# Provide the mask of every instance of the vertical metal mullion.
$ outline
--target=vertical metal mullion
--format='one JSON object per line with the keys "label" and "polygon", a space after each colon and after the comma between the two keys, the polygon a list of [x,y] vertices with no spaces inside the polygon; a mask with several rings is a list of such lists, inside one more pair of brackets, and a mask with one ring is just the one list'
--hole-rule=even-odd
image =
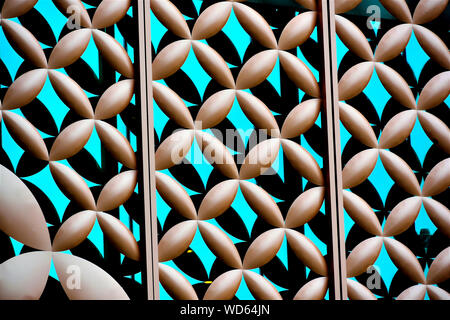
{"label": "vertical metal mullion", "polygon": [[331,270],[332,288],[334,292],[334,299],[339,300],[347,300],[346,271],[345,246],[345,236],[343,210],[342,187],[342,177],[340,143],[339,117],[337,69],[336,49],[335,16],[335,8],[334,0],[319,0],[319,17],[320,41],[322,45],[323,61],[321,73],[322,92],[323,102],[323,121],[326,131],[326,148],[324,166],[327,179],[327,195],[326,206],[331,218]]}
{"label": "vertical metal mullion", "polygon": [[152,68],[150,25],[150,0],[137,0],[138,34],[138,49],[136,54],[137,76],[138,82],[136,98],[139,102],[141,113],[141,134],[140,145],[142,160],[141,158],[140,186],[144,199],[144,204],[145,224],[144,228],[145,250],[144,263],[146,271],[145,280],[143,284],[147,286],[148,300],[159,300],[158,252],[157,254],[157,227],[156,204],[154,153],[154,144],[152,82]]}

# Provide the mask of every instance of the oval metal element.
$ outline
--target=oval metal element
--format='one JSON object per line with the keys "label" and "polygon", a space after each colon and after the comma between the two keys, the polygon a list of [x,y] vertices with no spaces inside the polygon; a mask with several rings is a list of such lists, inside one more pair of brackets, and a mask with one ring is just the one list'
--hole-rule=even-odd
{"label": "oval metal element", "polygon": [[382,236],[382,230],[381,225],[376,215],[372,209],[365,200],[360,197],[352,192],[343,189],[343,200],[344,208],[349,215],[355,222],[359,226],[366,231],[373,235]]}
{"label": "oval metal element", "polygon": [[357,6],[359,5],[362,0],[335,0],[335,13],[337,14],[344,13],[351,10]]}
{"label": "oval metal element", "polygon": [[418,118],[421,125],[423,129],[427,135],[431,140],[436,142],[439,147],[449,154],[450,152],[450,130],[444,122],[440,119],[432,114],[428,112],[420,111],[422,112],[418,112]]}
{"label": "oval metal element", "polygon": [[296,137],[304,133],[310,129],[314,124],[319,116],[321,105],[321,100],[317,99],[311,99],[301,103],[291,110],[285,120],[282,127],[281,134],[281,138],[291,138]]}
{"label": "oval metal element", "polygon": [[159,261],[162,262],[171,260],[177,257],[187,250],[195,236],[197,229],[197,221],[185,221],[176,225],[167,231],[159,242],[158,249]]}
{"label": "oval metal element", "polygon": [[34,7],[38,0],[5,0],[2,7],[1,16],[4,19],[8,19],[20,16],[24,14],[30,10]]}
{"label": "oval metal element", "polygon": [[431,265],[427,275],[427,285],[434,284],[438,284],[447,280],[450,278],[450,247],[448,247],[438,254]]}
{"label": "oval metal element", "polygon": [[435,200],[430,198],[423,198],[423,204],[426,211],[428,215],[432,221],[438,228],[442,233],[446,235],[450,238],[450,210],[446,206]]}
{"label": "oval metal element", "polygon": [[425,278],[424,273],[421,266],[414,253],[410,249],[400,242],[394,239],[390,238],[383,238],[384,244],[390,258],[397,268],[410,279],[418,283],[425,284]]}
{"label": "oval metal element", "polygon": [[394,147],[400,144],[406,140],[410,135],[413,129],[416,122],[417,116],[417,112],[414,110],[408,110],[399,113],[390,119],[384,128],[381,134],[379,143],[379,147],[383,149],[389,149]]}
{"label": "oval metal element", "polygon": [[380,2],[383,6],[386,9],[395,17],[401,21],[407,23],[411,23],[413,22],[411,13],[407,4],[405,0],[380,0]]}
{"label": "oval metal element", "polygon": [[[74,300],[129,300],[129,298],[123,289],[114,278],[102,269],[87,260],[72,255],[56,252],[52,254],[56,272],[63,288],[69,299]],[[82,274],[80,278],[80,289],[74,290],[69,286],[72,273],[68,273],[67,271],[70,266],[77,266]]]}
{"label": "oval metal element", "polygon": [[194,205],[191,199],[185,189],[175,180],[167,175],[157,171],[155,173],[156,188],[158,192],[165,202],[173,209],[179,213],[186,218],[194,220],[197,218],[197,213]]}
{"label": "oval metal element", "polygon": [[123,80],[116,83],[111,86],[103,93],[98,102],[95,111],[95,118],[101,120],[108,119],[119,114],[129,105],[134,94],[134,80],[129,79],[127,80]]}
{"label": "oval metal element", "polygon": [[48,67],[52,69],[57,69],[65,67],[72,64],[76,61],[82,56],[86,49],[90,41],[92,32],[90,29],[79,29],[81,30],[76,30],[69,33],[62,38],[58,42],[52,51],[48,63]]}
{"label": "oval metal element", "polygon": [[425,285],[420,284],[411,287],[405,290],[399,295],[398,296],[396,300],[424,300],[427,290]]}
{"label": "oval metal element", "polygon": [[383,243],[383,239],[379,237],[373,237],[363,241],[356,246],[351,252],[347,258],[347,277],[349,278],[357,276],[367,271],[367,268],[374,264],[378,257],[381,251]]}
{"label": "oval metal element", "polygon": [[278,48],[281,50],[289,50],[294,48],[304,43],[310,37],[316,26],[317,13],[313,11],[309,12],[305,12],[298,15],[294,18],[286,25],[281,34],[278,43]]}
{"label": "oval metal element", "polygon": [[197,41],[192,41],[192,47],[195,55],[198,61],[202,67],[208,74],[212,78],[218,82],[218,83],[227,88],[232,89],[235,87],[234,80],[233,76],[227,64],[220,54],[219,54],[211,47],[201,42]]}
{"label": "oval metal element", "polygon": [[275,227],[282,228],[284,227],[284,220],[281,212],[278,206],[270,195],[264,189],[253,183],[248,181],[240,181],[240,185],[242,193],[246,201],[255,213],[256,213],[266,221],[266,222]]}
{"label": "oval metal element", "polygon": [[237,91],[236,94],[237,99],[242,110],[246,116],[252,123],[256,128],[265,130],[268,135],[275,137],[279,137],[280,131],[277,123],[273,115],[268,107],[259,99],[255,96],[249,93],[242,91]]}
{"label": "oval metal element", "polygon": [[2,116],[5,124],[10,134],[19,146],[26,151],[30,152],[33,156],[39,159],[43,160],[48,161],[49,158],[47,148],[42,138],[39,133],[36,129],[28,120],[21,116],[15,113],[7,111],[3,111]]}
{"label": "oval metal element", "polygon": [[294,169],[298,171],[301,175],[309,181],[317,185],[323,185],[324,183],[323,175],[320,167],[317,162],[311,154],[304,148],[300,145],[290,140],[282,139],[281,142],[284,154]]}
{"label": "oval metal element", "polygon": [[323,187],[316,187],[308,190],[304,192],[299,196],[295,200],[290,207],[288,211],[285,224],[287,228],[296,228],[301,226],[305,224],[311,220],[319,211],[324,201],[325,191]]}
{"label": "oval metal element", "polygon": [[306,65],[306,64],[297,57],[290,53],[285,51],[279,51],[280,63],[283,69],[286,73],[289,78],[293,81],[296,86],[310,96],[315,97],[320,97],[320,89],[317,81],[310,69]]}
{"label": "oval metal element", "polygon": [[215,218],[219,216],[226,211],[230,207],[234,200],[236,196],[238,190],[239,184],[239,180],[226,180],[214,186],[205,196],[199,207],[198,214],[199,219],[203,220],[207,220]]}
{"label": "oval metal element", "polygon": [[317,247],[312,241],[302,234],[294,230],[286,229],[286,236],[289,246],[293,251],[299,260],[314,272],[323,276],[327,276],[327,265],[325,259],[320,251]]}
{"label": "oval metal element", "polygon": [[397,155],[389,151],[385,150],[380,150],[380,158],[382,162],[384,167],[391,178],[402,188],[409,193],[413,195],[420,196],[421,194],[420,186],[414,173],[407,163]]}
{"label": "oval metal element", "polygon": [[339,81],[338,85],[339,95],[339,100],[348,100],[358,95],[365,89],[369,82],[372,76],[374,68],[375,67],[373,62],[362,62],[352,67],[347,71],[345,73]]}
{"label": "oval metal element", "polygon": [[101,120],[97,120],[95,123],[96,130],[101,141],[106,150],[108,150],[112,157],[122,164],[128,168],[132,169],[136,169],[137,166],[135,153],[130,143],[124,135],[117,129],[113,126]]}
{"label": "oval metal element", "polygon": [[236,82],[236,89],[246,89],[254,87],[266,80],[274,68],[277,60],[278,54],[277,50],[267,50],[259,53],[253,56],[244,64],[239,73]]}
{"label": "oval metal element", "polygon": [[5,233],[16,240],[28,246],[41,250],[51,250],[50,237],[45,219],[40,206],[31,192],[21,180],[13,173],[3,166],[0,165],[0,223],[0,229]]}
{"label": "oval metal element", "polygon": [[335,15],[336,25],[336,32],[340,39],[349,49],[352,52],[361,58],[368,61],[373,61],[373,53],[371,48],[365,36],[362,32],[354,23],[347,19],[339,15]]}
{"label": "oval metal element", "polygon": [[80,26],[87,28],[92,28],[91,20],[87,11],[83,3],[79,0],[53,0],[53,2],[60,12],[68,18],[75,14],[79,14],[80,20]]}
{"label": "oval metal element", "polygon": [[420,94],[417,106],[418,110],[427,110],[439,105],[449,96],[450,92],[450,71],[446,71],[439,74],[435,76],[430,80],[426,84]]}
{"label": "oval metal element", "polygon": [[119,21],[126,15],[129,8],[131,4],[131,0],[103,0],[99,5],[96,10],[94,16],[92,20],[92,27],[97,29],[101,29],[106,28],[115,24]]}
{"label": "oval metal element", "polygon": [[87,238],[91,231],[94,226],[96,219],[96,211],[85,210],[77,213],[66,220],[59,229],[54,238],[52,248],[53,251],[62,251],[69,250],[77,246]]}
{"label": "oval metal element", "polygon": [[73,123],[67,127],[59,134],[54,142],[50,151],[50,160],[54,161],[66,159],[78,153],[85,146],[89,139],[92,133],[94,126],[94,120],[82,120]]}
{"label": "oval metal element", "polygon": [[8,89],[5,94],[2,103],[2,110],[10,110],[14,109],[19,108],[26,105],[35,99],[42,89],[44,85],[47,78],[47,69],[36,69],[25,73],[15,80]]}
{"label": "oval metal element", "polygon": [[191,47],[191,40],[180,40],[171,43],[162,49],[157,55],[154,60],[152,64],[152,76],[153,80],[158,80],[166,78],[173,74],[179,70],[186,60],[189,54]]}
{"label": "oval metal element", "polygon": [[244,279],[246,283],[248,288],[256,300],[282,300],[281,296],[275,287],[266,279],[262,276],[256,273],[251,271],[245,270],[243,273]]}
{"label": "oval metal element", "polygon": [[370,124],[366,118],[355,108],[343,102],[339,102],[339,113],[340,119],[342,123],[352,136],[365,145],[372,148],[376,148],[378,145],[377,139],[373,130]]}
{"label": "oval metal element", "polygon": [[384,236],[388,237],[397,235],[407,230],[414,222],[419,214],[422,203],[421,197],[413,197],[404,200],[397,204],[387,217],[384,227]]}
{"label": "oval metal element", "polygon": [[374,169],[376,165],[378,158],[378,149],[369,149],[358,153],[349,160],[345,166],[342,172],[343,188],[345,189],[352,188],[360,184],[366,180],[370,175]]}
{"label": "oval metal element", "polygon": [[94,41],[100,54],[111,66],[115,70],[127,78],[134,78],[134,68],[129,56],[125,49],[122,47],[118,41],[108,34],[102,31],[96,30],[92,31]]}
{"label": "oval metal element", "polygon": [[278,228],[267,231],[263,233],[259,236],[252,242],[245,255],[243,262],[243,267],[246,269],[252,269],[260,267],[264,265],[270,261],[275,257],[281,246],[284,239],[285,234],[285,230],[281,228]]}
{"label": "oval metal element", "polygon": [[198,226],[203,239],[208,247],[213,253],[216,257],[220,259],[227,265],[233,268],[240,269],[242,268],[242,264],[240,256],[232,240],[221,230],[215,226],[207,222],[199,221]]}
{"label": "oval metal element", "polygon": [[0,265],[0,271],[1,275],[0,280],[0,300],[39,300],[45,288],[49,274],[51,265],[51,252],[37,252],[28,252],[11,258]]}
{"label": "oval metal element", "polygon": [[450,294],[446,291],[436,286],[427,286],[427,292],[431,300],[450,300]]}
{"label": "oval metal element", "polygon": [[418,25],[414,25],[413,27],[415,35],[418,41],[422,48],[427,54],[432,59],[446,69],[450,69],[450,53],[448,48],[446,44],[435,33],[428,29],[424,27]]}
{"label": "oval metal element", "polygon": [[83,208],[89,210],[96,210],[95,201],[91,192],[87,184],[81,176],[77,172],[70,168],[60,163],[56,162],[50,162],[49,166],[53,178],[58,186],[65,195],[71,200],[75,201]]}
{"label": "oval metal element", "polygon": [[356,281],[349,279],[347,279],[347,284],[348,296],[350,300],[377,300],[377,299],[372,293],[372,292],[363,285]]}
{"label": "oval metal element", "polygon": [[129,258],[136,261],[140,261],[140,252],[139,247],[134,237],[132,232],[118,219],[109,214],[102,212],[97,212],[97,219],[101,229],[108,240],[117,250]]}
{"label": "oval metal element", "polygon": [[199,111],[196,117],[196,128],[200,130],[209,128],[213,127],[221,122],[226,118],[230,111],[232,107],[235,100],[236,95],[234,90],[222,90],[217,92],[212,95],[204,102]]}
{"label": "oval metal element", "polygon": [[450,158],[447,158],[438,163],[429,173],[425,180],[423,185],[422,192],[423,196],[433,196],[441,193],[447,189],[450,185]]}
{"label": "oval metal element", "polygon": [[422,0],[417,5],[414,12],[413,17],[413,24],[425,24],[433,20],[439,16],[446,8],[448,4],[448,0],[440,0],[436,1]]}
{"label": "oval metal element", "polygon": [[97,211],[108,211],[114,209],[118,207],[124,203],[130,198],[133,193],[137,183],[137,170],[129,170],[118,174],[109,181],[106,184],[101,191],[97,201]]}
{"label": "oval metal element", "polygon": [[401,24],[389,30],[382,38],[379,42],[375,54],[375,61],[383,62],[391,60],[401,54],[406,47],[410,39],[413,30],[412,25],[406,24]]}
{"label": "oval metal element", "polygon": [[328,279],[325,277],[320,277],[310,281],[303,285],[294,297],[293,300],[324,300],[325,296],[328,289]]}
{"label": "oval metal element", "polygon": [[185,19],[181,13],[173,3],[167,0],[152,0],[150,6],[152,11],[158,19],[166,28],[179,37],[187,39],[191,37],[190,31]]}
{"label": "oval metal element", "polygon": [[171,297],[178,300],[198,300],[197,294],[187,279],[180,273],[174,269],[164,264],[160,263],[158,267],[159,273],[159,277],[161,284]]}
{"label": "oval metal element", "polygon": [[161,170],[169,168],[181,162],[189,151],[192,145],[194,137],[194,130],[181,130],[174,133],[163,141],[158,148],[155,154],[155,170]]}
{"label": "oval metal element", "polygon": [[242,280],[242,270],[232,270],[222,274],[215,279],[208,288],[203,299],[204,300],[231,300],[235,295],[239,287]]}
{"label": "oval metal element", "polygon": [[245,179],[243,180],[254,178],[262,174],[269,169],[276,159],[278,155],[280,147],[280,139],[268,139],[258,144],[251,149],[245,159],[240,169],[240,179]]}
{"label": "oval metal element", "polygon": [[228,2],[220,2],[212,5],[206,8],[200,15],[197,19],[194,25],[192,32],[192,38],[196,40],[206,39],[213,36],[223,29],[228,20],[230,16],[232,7],[232,3]]}

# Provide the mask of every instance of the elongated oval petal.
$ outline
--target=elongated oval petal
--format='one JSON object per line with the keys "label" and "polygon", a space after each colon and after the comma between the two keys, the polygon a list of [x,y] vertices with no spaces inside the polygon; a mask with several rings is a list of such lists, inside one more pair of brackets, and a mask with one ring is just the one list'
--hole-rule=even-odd
{"label": "elongated oval petal", "polygon": [[4,166],[0,165],[0,223],[0,229],[5,233],[16,240],[30,247],[42,250],[50,250],[51,247],[49,234],[45,219],[40,206],[31,192],[21,180]]}
{"label": "elongated oval petal", "polygon": [[448,4],[448,0],[440,1],[433,1],[421,0],[417,5],[414,12],[413,19],[414,24],[424,24],[429,22],[433,20],[439,16],[446,8]]}
{"label": "elongated oval petal", "polygon": [[196,125],[199,130],[213,127],[221,122],[226,118],[232,107],[235,100],[236,95],[234,90],[223,90],[216,93],[211,96],[204,102],[199,111],[196,118]]}
{"label": "elongated oval petal", "polygon": [[368,232],[374,235],[380,236],[382,235],[382,231],[380,223],[376,215],[372,209],[367,203],[366,201],[361,198],[357,195],[349,191],[343,190],[343,196],[344,208],[349,215],[356,223],[359,226]]}
{"label": "elongated oval petal", "polygon": [[39,43],[31,32],[27,29],[21,25],[17,23],[10,20],[3,19],[1,22],[2,29],[9,42],[20,55],[26,60],[30,62],[36,66],[40,68],[47,68],[47,61],[44,52]]}
{"label": "elongated oval petal", "polygon": [[191,199],[186,191],[178,182],[167,175],[157,171],[155,173],[156,186],[157,190],[166,203],[172,208],[185,217],[192,220],[196,219],[197,215],[195,207]]}
{"label": "elongated oval petal", "polygon": [[266,130],[267,134],[275,137],[279,137],[279,129],[276,121],[273,115],[267,106],[260,100],[255,96],[249,93],[242,91],[237,91],[236,96],[240,106],[243,112],[256,128]]}
{"label": "elongated oval petal", "polygon": [[347,284],[348,296],[350,300],[377,300],[377,298],[373,295],[369,289],[368,289],[363,285],[356,281],[349,279],[347,279]]}
{"label": "elongated oval petal", "polygon": [[238,172],[236,164],[233,157],[229,151],[226,147],[220,140],[205,132],[201,131],[196,131],[195,135],[197,142],[199,146],[202,151],[203,155],[209,163],[215,167],[224,175],[229,178],[234,179],[238,179]]}
{"label": "elongated oval petal", "polygon": [[409,110],[407,111],[403,111],[391,118],[384,128],[381,134],[379,145],[380,148],[387,149],[392,148],[398,145],[404,141],[411,133],[414,127],[416,120],[417,116],[417,112],[414,110]]}
{"label": "elongated oval petal", "polygon": [[306,65],[306,64],[297,57],[290,53],[285,51],[280,51],[279,54],[280,59],[280,63],[289,78],[293,81],[296,86],[310,96],[315,97],[320,97],[320,89],[317,81],[310,69]]}
{"label": "elongated oval petal", "polygon": [[49,78],[52,85],[55,91],[60,98],[68,107],[72,109],[76,112],[81,116],[85,118],[93,118],[94,115],[91,104],[86,94],[80,86],[72,79],[66,75],[60,72],[51,70],[49,73]]}
{"label": "elongated oval petal", "polygon": [[92,194],[87,184],[83,179],[77,172],[70,168],[62,164],[55,162],[50,162],[50,170],[54,180],[63,193],[70,199],[76,201],[82,208],[90,210],[96,210],[95,202]]}
{"label": "elongated oval petal", "polygon": [[384,167],[390,176],[398,185],[411,194],[418,196],[421,195],[420,187],[416,177],[412,170],[409,166],[405,161],[395,154],[389,151],[384,150],[380,150],[380,158],[382,161]]}
{"label": "elongated oval petal", "polygon": [[357,276],[367,271],[367,268],[374,264],[378,257],[380,253],[383,243],[382,238],[378,237],[373,237],[363,241],[354,248],[351,252],[347,259],[347,277],[351,278],[352,277]]}
{"label": "elongated oval petal", "polygon": [[428,112],[422,112],[424,111],[418,113],[418,118],[423,129],[429,138],[437,143],[437,145],[447,153],[450,154],[450,130],[444,122],[440,119],[432,114]]}
{"label": "elongated oval petal", "polygon": [[281,296],[277,290],[267,279],[260,275],[254,272],[245,270],[243,273],[245,282],[246,282],[248,288],[256,300],[282,300]]}
{"label": "elongated oval petal", "polygon": [[344,13],[351,10],[357,6],[363,0],[336,0],[335,3],[335,13],[337,14]]}
{"label": "elongated oval petal", "polygon": [[32,9],[37,2],[39,0],[5,0],[2,9],[1,14],[2,18],[7,19],[17,17],[22,15]]}
{"label": "elongated oval petal", "polygon": [[340,39],[349,49],[349,50],[365,60],[370,61],[373,59],[373,53],[371,48],[365,36],[359,28],[353,23],[349,20],[341,16],[336,15],[336,32]]}
{"label": "elongated oval petal", "polygon": [[276,50],[268,50],[260,52],[252,57],[245,63],[240,71],[236,81],[236,89],[244,89],[251,88],[256,86],[265,80],[270,74],[275,66],[277,60],[278,54]]}
{"label": "elongated oval petal", "polygon": [[358,110],[347,104],[340,102],[339,105],[339,111],[340,119],[342,123],[345,127],[352,135],[356,139],[367,146],[372,148],[376,148],[378,144],[377,139],[373,130],[370,124],[367,120]]}
{"label": "elongated oval petal", "polygon": [[54,48],[50,56],[48,64],[50,69],[57,69],[65,67],[72,64],[76,61],[82,56],[86,49],[88,45],[91,38],[92,31],[88,29],[81,29],[70,32],[66,35],[60,40],[58,42]]}
{"label": "elongated oval petal", "polygon": [[447,247],[436,257],[431,265],[427,275],[427,284],[437,284],[445,281],[450,278],[450,247]]}
{"label": "elongated oval petal", "polygon": [[133,96],[134,92],[134,80],[128,80],[118,81],[110,87],[103,93],[98,102],[95,111],[95,118],[101,120],[108,119],[119,114],[121,112],[128,106]]}
{"label": "elongated oval petal", "polygon": [[420,94],[417,106],[418,110],[427,110],[439,105],[449,96],[450,92],[450,71],[446,71],[435,76],[427,83]]}
{"label": "elongated oval petal", "polygon": [[191,42],[188,40],[180,40],[172,43],[168,45],[158,53],[154,60],[152,64],[152,74],[153,80],[158,80],[166,78],[178,71],[184,63],[188,57],[191,46]]}
{"label": "elongated oval petal", "polygon": [[412,23],[412,18],[411,13],[407,4],[405,0],[380,0],[380,1],[384,8],[385,8],[395,17],[403,22],[408,23]]}
{"label": "elongated oval petal", "polygon": [[282,127],[281,134],[282,138],[291,138],[296,137],[302,134],[307,131],[313,126],[317,119],[319,115],[321,106],[321,101],[318,99],[311,99],[301,103],[291,110],[285,120]]}
{"label": "elongated oval petal", "polygon": [[118,41],[108,34],[102,31],[97,30],[93,30],[93,38],[98,50],[103,58],[118,72],[124,76],[128,78],[133,78],[134,74],[134,70],[133,65],[128,54],[124,48],[120,45]]}
{"label": "elongated oval petal", "polygon": [[36,251],[18,255],[0,264],[0,289],[0,300],[39,300],[46,286],[47,280],[49,275],[51,263],[51,252],[44,252]]}
{"label": "elongated oval petal", "polygon": [[368,84],[372,76],[374,68],[374,62],[364,62],[356,65],[350,68],[342,77],[339,81],[338,87],[339,93],[339,100],[348,100],[356,96],[362,92]]}
{"label": "elongated oval petal", "polygon": [[190,245],[195,235],[197,228],[197,221],[185,221],[176,225],[166,232],[162,238],[159,242],[158,249],[159,261],[162,262],[174,259],[183,253]]}
{"label": "elongated oval petal", "polygon": [[385,64],[377,63],[375,68],[378,76],[385,89],[386,89],[393,98],[406,107],[412,109],[416,109],[416,104],[414,96],[408,84],[399,73],[398,73],[393,69]]}
{"label": "elongated oval petal", "polygon": [[152,0],[150,6],[151,4],[151,10],[162,24],[169,30],[176,35],[182,38],[190,38],[190,31],[185,19],[181,13],[173,3],[167,0]]}
{"label": "elongated oval petal", "polygon": [[96,214],[94,211],[86,210],[75,214],[66,220],[59,229],[57,233],[54,238],[52,247],[53,251],[62,251],[69,250],[75,247],[85,240],[91,231],[94,226],[96,219]]}
{"label": "elongated oval petal", "polygon": [[302,6],[310,10],[311,10],[315,11],[317,7],[316,2],[316,0],[296,0],[294,1],[298,3]]}
{"label": "elongated oval petal", "polygon": [[207,220],[212,219],[220,215],[228,209],[229,209],[236,196],[239,185],[239,180],[227,180],[220,183],[215,186],[207,193],[202,202],[199,209],[198,214],[199,219],[203,220]]}
{"label": "elongated oval petal", "polygon": [[435,61],[443,67],[450,70],[450,54],[449,50],[447,46],[435,33],[428,29],[424,27],[418,25],[414,25],[414,32],[417,39],[423,50]]}
{"label": "elongated oval petal", "polygon": [[323,300],[328,290],[328,279],[325,277],[320,277],[310,281],[301,287],[300,289],[294,297],[293,300]]}
{"label": "elongated oval petal", "polygon": [[423,198],[424,207],[428,215],[432,221],[439,229],[442,233],[446,235],[450,238],[450,210],[446,206],[435,200],[430,198]]}
{"label": "elongated oval petal", "polygon": [[232,270],[222,274],[215,279],[208,288],[203,299],[204,300],[231,300],[235,295],[239,287],[242,280],[242,270]]}
{"label": "elongated oval petal", "polygon": [[252,269],[260,267],[264,265],[273,259],[279,250],[284,239],[285,233],[284,229],[278,228],[267,231],[262,234],[252,242],[246,253],[244,258],[243,265],[245,269]]}
{"label": "elongated oval petal", "polygon": [[206,8],[200,15],[197,19],[193,28],[192,34],[192,38],[198,40],[209,38],[213,36],[223,29],[230,16],[232,7],[232,3],[228,2],[220,2],[212,5]]}
{"label": "elongated oval petal", "polygon": [[314,272],[323,276],[327,276],[327,265],[325,259],[322,255],[320,251],[317,247],[312,241],[302,234],[294,230],[286,229],[286,237],[290,247],[298,258],[302,261],[304,265],[311,269]]}
{"label": "elongated oval petal", "polygon": [[260,187],[255,184],[248,181],[241,181],[240,185],[242,193],[246,201],[252,209],[254,211],[268,223],[275,227],[279,227],[280,228],[284,227],[284,221],[283,217],[279,208],[271,196],[264,189]]}
{"label": "elongated oval petal", "polygon": [[158,268],[159,270],[159,277],[161,284],[171,297],[178,300],[198,300],[197,294],[187,279],[180,273],[174,269],[164,264],[160,263]]}
{"label": "elongated oval petal", "polygon": [[275,49],[277,48],[277,42],[271,28],[267,22],[258,12],[246,5],[234,2],[233,5],[234,12],[239,22],[243,28],[251,37],[257,41],[262,45],[268,48]]}
{"label": "elongated oval petal", "polygon": [[319,211],[324,201],[325,191],[323,187],[315,187],[304,192],[293,202],[288,211],[285,224],[287,228],[296,228],[303,225],[312,219]]}
{"label": "elongated oval petal", "polygon": [[155,154],[155,170],[161,170],[169,168],[181,162],[191,148],[194,137],[194,132],[191,130],[181,130],[174,133],[163,141],[158,148]]}
{"label": "elongated oval petal", "polygon": [[423,185],[422,192],[424,196],[433,196],[438,194],[446,190],[450,185],[450,158],[447,158],[438,163],[430,172],[427,177]]}
{"label": "elongated oval petal", "polygon": [[204,240],[208,247],[214,254],[217,257],[230,267],[238,269],[242,268],[242,264],[241,259],[239,253],[236,248],[231,239],[221,230],[215,226],[207,222],[199,221],[198,226],[199,226],[199,230]]}
{"label": "elongated oval petal", "polygon": [[42,160],[47,160],[49,159],[47,148],[42,138],[39,133],[33,125],[27,120],[23,117],[15,113],[7,111],[3,111],[2,114],[5,124],[10,134],[20,147],[29,152],[35,157]]}
{"label": "elongated oval petal", "polygon": [[388,216],[384,228],[384,236],[394,236],[399,234],[403,232],[409,228],[413,224],[419,213],[421,208],[422,200],[420,197],[413,197],[404,200],[395,206],[394,208]]}
{"label": "elongated oval petal", "polygon": [[421,284],[420,284],[413,286],[405,290],[398,296],[396,300],[424,300],[426,292],[427,292],[426,286]]}
{"label": "elongated oval petal", "polygon": [[[58,9],[59,9],[62,14],[69,18],[74,18],[74,15],[79,15],[80,26],[87,28],[91,28],[92,26],[90,18],[88,13],[86,9],[81,0],[53,0],[53,2]],[[11,0],[14,1],[16,0]]]}
{"label": "elongated oval petal", "polygon": [[375,60],[382,62],[391,60],[398,56],[406,47],[408,43],[412,33],[412,25],[406,24],[401,24],[389,30],[383,37],[378,44],[375,54]]}
{"label": "elongated oval petal", "polygon": [[213,48],[201,42],[197,41],[193,41],[192,46],[193,50],[198,61],[203,68],[212,78],[225,87],[230,89],[234,88],[234,79],[232,74],[230,70],[222,56],[216,52]]}
{"label": "elongated oval petal", "polygon": [[366,180],[370,175],[374,169],[378,159],[378,150],[374,149],[369,149],[358,153],[349,160],[342,171],[343,187],[345,189],[354,187],[360,184]]}
{"label": "elongated oval petal", "polygon": [[85,146],[89,139],[93,130],[94,126],[94,120],[82,120],[76,122],[72,124],[67,127],[59,134],[54,142],[50,151],[50,159],[53,161],[65,159],[71,157],[79,152]]}
{"label": "elongated oval petal", "polygon": [[278,46],[280,50],[289,50],[294,48],[304,43],[311,35],[316,26],[317,13],[313,11],[309,12],[305,12],[298,15],[294,18],[286,25],[281,34],[278,42]]}
{"label": "elongated oval petal", "polygon": [[152,85],[153,93],[153,97],[158,105],[165,114],[171,119],[181,126],[185,128],[194,129],[194,123],[191,115],[188,109],[182,99],[178,95],[178,94],[167,86],[164,85],[157,82],[153,82]]}
{"label": "elongated oval petal", "polygon": [[108,211],[117,208],[129,199],[133,193],[137,183],[137,171],[134,170],[124,171],[125,172],[120,173],[111,179],[103,188],[98,198],[97,203],[97,209],[100,211]]}
{"label": "elongated oval petal", "polygon": [[35,99],[42,89],[45,83],[47,76],[47,70],[43,69],[36,69],[25,73],[15,80],[11,85],[6,92],[2,102],[2,110],[9,110],[19,108],[26,105]]}
{"label": "elongated oval petal", "polygon": [[136,158],[134,150],[132,148],[130,143],[124,135],[114,127],[106,122],[97,120],[95,126],[99,137],[103,145],[110,153],[114,159],[121,163],[125,166],[131,169],[136,169]]}
{"label": "elongated oval petal", "polygon": [[418,283],[425,283],[425,277],[421,266],[419,262],[414,254],[410,249],[400,242],[394,239],[390,238],[384,238],[384,244],[389,256],[398,269],[409,278],[414,281]]}
{"label": "elongated oval petal", "polygon": [[[129,298],[123,289],[115,279],[101,268],[86,260],[76,256],[55,252],[53,255],[53,260],[56,272],[63,288],[69,299],[74,300],[128,300]],[[75,290],[71,287],[72,282],[70,278],[75,272],[79,272],[79,289]],[[71,272],[67,272],[66,270],[75,270]],[[78,267],[74,269],[73,266]]]}
{"label": "elongated oval petal", "polygon": [[131,4],[131,0],[103,0],[97,8],[94,15],[92,22],[92,27],[99,29],[105,28],[113,25],[122,19],[126,14]]}
{"label": "elongated oval petal", "polygon": [[280,146],[280,139],[268,139],[258,144],[251,149],[244,161],[240,169],[240,175],[239,173],[241,179],[250,179],[258,176],[262,174],[270,168],[277,158]]}
{"label": "elongated oval petal", "polygon": [[119,220],[111,215],[103,212],[98,212],[97,217],[100,227],[110,243],[112,243],[115,248],[120,252],[130,259],[138,261],[140,260],[140,254],[139,247],[134,237],[132,232]]}
{"label": "elongated oval petal", "polygon": [[322,172],[317,162],[311,154],[304,148],[298,144],[290,140],[282,139],[282,145],[283,151],[292,166],[296,170],[305,178],[313,183],[317,185],[323,185],[324,181]]}
{"label": "elongated oval petal", "polygon": [[450,300],[450,293],[449,293],[445,290],[436,286],[427,286],[427,292],[431,300]]}

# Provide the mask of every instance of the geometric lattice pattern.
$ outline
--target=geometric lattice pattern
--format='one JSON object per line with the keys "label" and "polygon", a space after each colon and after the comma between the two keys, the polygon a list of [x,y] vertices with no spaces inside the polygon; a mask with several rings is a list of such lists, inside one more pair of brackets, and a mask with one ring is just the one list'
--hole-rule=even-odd
{"label": "geometric lattice pattern", "polygon": [[[409,6],[405,0],[393,1],[380,1],[391,16],[381,20],[380,26],[366,27],[367,20],[345,13],[358,5],[364,7],[365,1],[347,1],[348,6],[337,5],[336,26],[337,36],[342,44],[337,50],[341,58],[339,69],[339,109],[342,124],[343,168],[343,195],[346,220],[347,278],[349,299],[425,299],[449,299],[450,235],[449,187],[450,183],[450,131],[448,127],[448,96],[450,92],[450,54],[446,45],[448,37],[448,23],[443,15],[449,1],[412,1]],[[377,287],[366,271],[372,265],[379,266],[372,271],[382,279]]]}

